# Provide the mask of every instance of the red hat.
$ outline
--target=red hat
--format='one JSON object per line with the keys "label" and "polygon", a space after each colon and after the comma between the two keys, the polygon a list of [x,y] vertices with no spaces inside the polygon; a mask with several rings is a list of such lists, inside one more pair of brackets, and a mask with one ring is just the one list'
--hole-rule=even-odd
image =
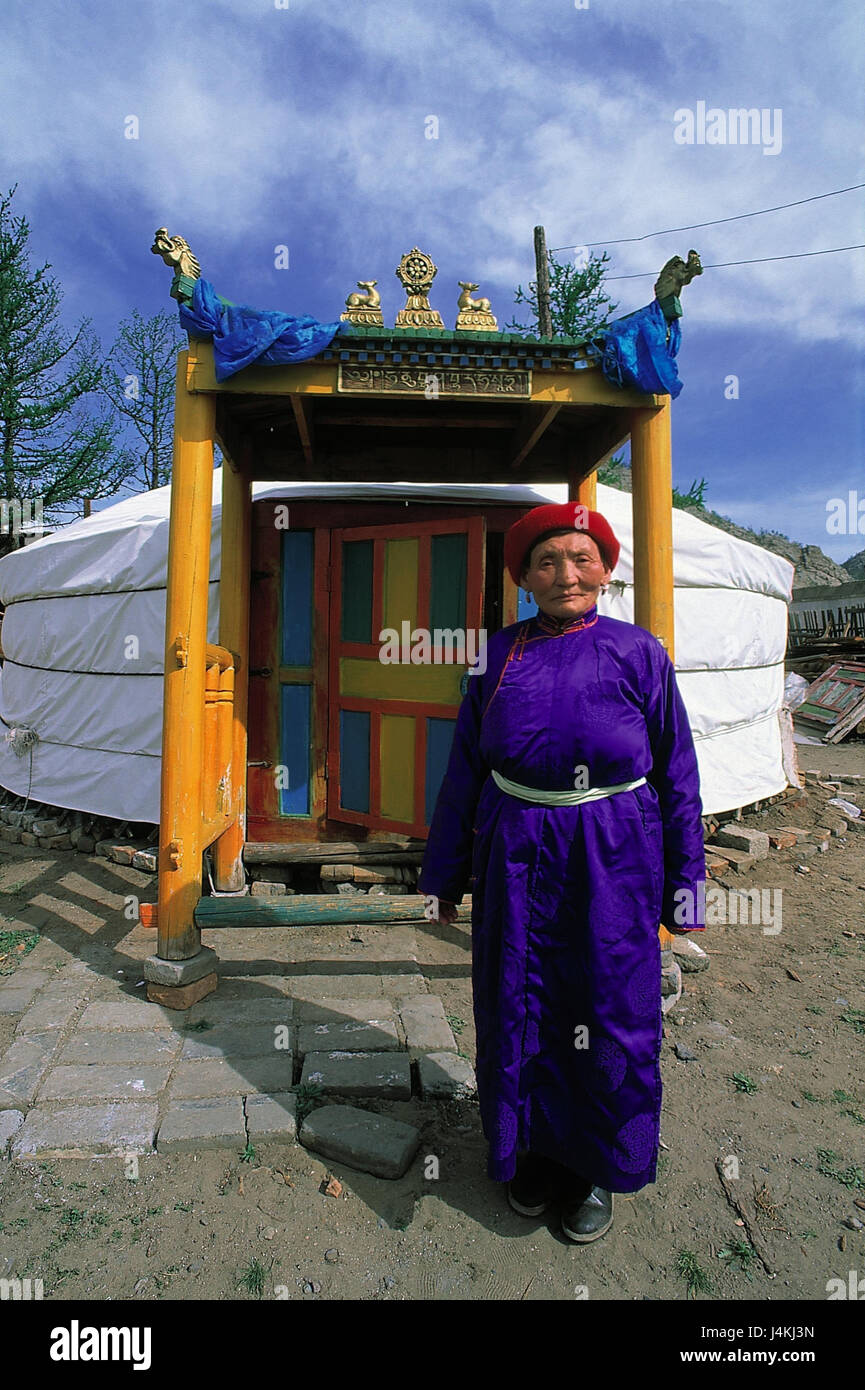
{"label": "red hat", "polygon": [[520,584],[520,573],[527,556],[538,537],[549,531],[571,529],[585,532],[595,540],[609,570],[614,569],[619,557],[620,545],[609,523],[600,513],[590,510],[578,502],[571,501],[561,504],[547,504],[534,508],[509,528],[505,535],[504,546],[505,564],[515,583]]}

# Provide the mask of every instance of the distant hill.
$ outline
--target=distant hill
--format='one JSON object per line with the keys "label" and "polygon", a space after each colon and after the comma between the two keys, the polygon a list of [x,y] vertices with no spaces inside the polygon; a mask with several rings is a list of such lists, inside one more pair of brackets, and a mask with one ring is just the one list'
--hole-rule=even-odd
{"label": "distant hill", "polygon": [[[848,560],[844,566],[839,565],[815,545],[803,545],[776,531],[756,531],[740,525],[710,509],[689,503],[677,504],[679,508],[720,529],[790,560],[795,565],[794,588],[808,587],[818,585],[837,585],[865,576],[865,550]],[[599,470],[599,482],[627,492],[632,491],[630,467],[612,461]]]}
{"label": "distant hill", "polygon": [[863,550],[848,558],[844,563],[844,567],[853,579],[865,579],[865,550]]}

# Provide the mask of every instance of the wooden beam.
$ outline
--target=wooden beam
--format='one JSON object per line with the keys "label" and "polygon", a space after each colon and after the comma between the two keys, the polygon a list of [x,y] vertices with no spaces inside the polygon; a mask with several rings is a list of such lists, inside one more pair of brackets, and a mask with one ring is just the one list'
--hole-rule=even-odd
{"label": "wooden beam", "polygon": [[[188,391],[241,396],[260,396],[273,397],[297,395],[330,396],[357,404],[374,402],[379,411],[386,402],[389,407],[395,400],[394,393],[385,391],[378,393],[337,392],[338,364],[335,360],[323,361],[320,357],[289,366],[249,366],[220,384],[215,379],[212,344],[193,338],[191,347],[187,383]],[[559,369],[534,367],[531,372],[531,402],[646,407],[660,406],[666,398],[615,386],[605,378],[599,366],[576,368],[569,366]],[[454,397],[454,403],[468,405],[470,398]],[[542,359],[544,345],[540,344],[537,356]],[[517,398],[513,404],[525,404],[525,398]],[[487,400],[486,404],[505,404]]]}
{"label": "wooden beam", "polygon": [[371,428],[381,429],[408,428],[428,429],[432,424],[437,428],[454,428],[475,430],[486,429],[504,430],[513,428],[512,416],[499,416],[492,418],[480,416],[445,416],[440,405],[436,410],[422,416],[418,415],[410,416],[395,414],[388,415],[332,414],[325,412],[316,415],[316,425],[322,427]]}
{"label": "wooden beam", "polygon": [[606,413],[609,418],[603,418],[581,433],[575,435],[569,453],[573,463],[573,472],[585,477],[594,472],[628,441],[630,433],[630,421],[628,416],[611,411]]}
{"label": "wooden beam", "polygon": [[374,858],[381,862],[416,862],[416,856],[423,854],[427,841],[392,842],[371,840],[358,842],[323,841],[313,844],[290,842],[248,842],[244,848],[243,856],[246,863],[290,864],[315,862],[320,863],[362,863]]}
{"label": "wooden beam", "polygon": [[544,407],[528,408],[528,413],[510,441],[508,465],[511,470],[517,469],[532,451],[535,445],[555,419],[562,407],[563,401]]}
{"label": "wooden beam", "polygon": [[306,403],[300,395],[292,394],[290,398],[298,433],[307,467],[311,471],[315,469],[314,450],[314,430],[311,413],[311,406]]}
{"label": "wooden beam", "polygon": [[[201,898],[195,910],[195,919],[198,928],[280,928],[335,923],[420,921],[424,919],[423,895],[351,894],[299,894],[275,899],[252,897],[229,898],[209,896]],[[471,897],[467,895],[457,909],[459,922],[469,922],[471,914]]]}

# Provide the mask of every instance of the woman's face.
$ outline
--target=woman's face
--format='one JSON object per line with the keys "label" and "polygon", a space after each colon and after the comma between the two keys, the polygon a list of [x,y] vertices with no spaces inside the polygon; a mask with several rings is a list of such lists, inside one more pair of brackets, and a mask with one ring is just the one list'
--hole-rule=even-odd
{"label": "woman's face", "polygon": [[522,584],[530,588],[540,610],[551,616],[568,619],[581,615],[596,603],[601,585],[609,582],[611,574],[594,539],[579,530],[541,540],[533,549],[528,570],[523,571]]}

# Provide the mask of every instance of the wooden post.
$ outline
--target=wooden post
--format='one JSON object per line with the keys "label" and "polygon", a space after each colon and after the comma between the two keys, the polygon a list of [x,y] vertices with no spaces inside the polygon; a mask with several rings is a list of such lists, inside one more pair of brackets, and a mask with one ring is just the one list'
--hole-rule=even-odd
{"label": "wooden post", "polygon": [[187,387],[188,351],[178,353],[175,402],[174,445],[168,555],[158,894],[158,956],[170,960],[185,960],[200,951],[200,933],[193,916],[201,894],[202,864],[202,783],[205,748],[205,662],[212,517],[214,397],[190,392]]}
{"label": "wooden post", "polygon": [[251,476],[245,458],[236,460],[237,472],[226,460],[223,466],[219,644],[240,657],[235,674],[231,769],[232,809],[238,819],[213,843],[214,885],[220,892],[239,892],[245,885],[243,854],[246,829],[248,676],[251,539]]}
{"label": "wooden post", "polygon": [[571,477],[568,481],[568,500],[578,502],[585,506],[589,510],[597,510],[597,470],[578,482]]}
{"label": "wooden post", "polygon": [[536,264],[537,298],[539,337],[552,338],[552,325],[550,304],[549,271],[544,226],[535,226],[534,231],[534,241]]}
{"label": "wooden post", "polygon": [[670,404],[669,397],[661,408],[637,408],[631,414],[632,507],[634,546],[634,589],[635,623],[652,633],[659,639],[673,661],[674,657],[674,621]]}
{"label": "wooden post", "polygon": [[[670,657],[674,661],[674,611],[670,402],[669,397],[661,408],[635,409],[631,415],[632,508],[634,547],[634,601],[635,623],[658,637]],[[659,932],[661,949],[671,949],[674,937],[661,925]]]}

